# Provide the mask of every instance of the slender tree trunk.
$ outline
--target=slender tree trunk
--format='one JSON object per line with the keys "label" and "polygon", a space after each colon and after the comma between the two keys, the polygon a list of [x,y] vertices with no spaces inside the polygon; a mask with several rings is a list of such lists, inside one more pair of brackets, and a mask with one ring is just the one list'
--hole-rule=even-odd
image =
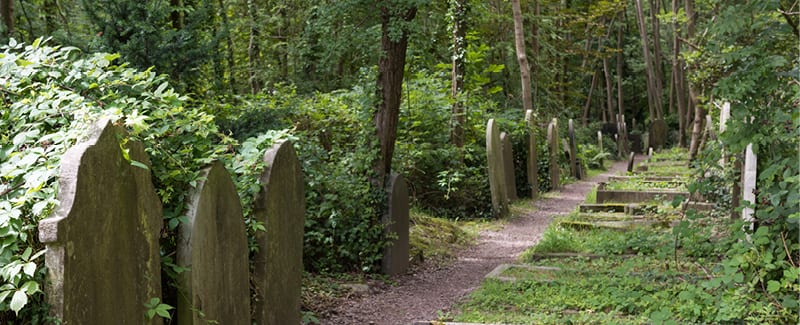
{"label": "slender tree trunk", "polygon": [[587,98],[584,107],[584,111],[582,121],[582,125],[585,127],[588,123],[588,118],[592,101],[593,91],[597,85],[598,73],[596,69],[592,76],[591,84]]}
{"label": "slender tree trunk", "polygon": [[539,39],[540,35],[539,30],[539,19],[541,13],[540,10],[540,0],[534,0],[534,14],[537,19],[532,25],[533,29],[532,32],[532,41],[533,61],[531,67],[533,94],[533,101],[532,105],[534,108],[538,107],[537,103],[539,91],[539,86],[536,80],[537,74],[538,72],[540,48]]}
{"label": "slender tree trunk", "polygon": [[451,95],[454,101],[451,111],[451,143],[461,149],[464,145],[464,126],[466,123],[466,118],[463,100],[460,95],[463,91],[464,87],[466,70],[466,56],[467,42],[466,38],[467,24],[466,19],[469,8],[467,0],[452,0],[451,5],[453,36],[452,70],[451,91]]}
{"label": "slender tree trunk", "polygon": [[660,0],[650,0],[650,14],[653,31],[653,53],[654,79],[656,101],[659,105],[656,106],[656,112],[658,119],[664,119],[663,108],[661,104],[663,96],[662,94],[664,89],[663,84],[664,76],[662,64],[662,56],[660,36],[660,24],[656,15],[658,11]]}
{"label": "slender tree trunk", "polygon": [[172,10],[170,14],[170,19],[173,29],[177,30],[182,29],[184,25],[182,12],[181,12],[183,4],[182,5],[182,0],[170,0],[170,4]]}
{"label": "slender tree trunk", "polygon": [[623,17],[624,9],[618,15],[619,25],[617,31],[617,50],[618,48],[616,64],[617,80],[617,96],[618,114],[623,117],[624,113],[624,105],[622,84],[623,66],[623,28],[624,22]]}
{"label": "slender tree trunk", "polygon": [[515,47],[520,70],[521,86],[523,105],[523,111],[532,110],[532,108],[530,69],[525,50],[524,30],[521,11],[520,0],[512,0],[512,6],[514,26]]}
{"label": "slender tree trunk", "polygon": [[656,87],[654,79],[654,74],[652,61],[650,57],[650,50],[649,50],[647,33],[641,1],[642,0],[635,0],[636,7],[637,21],[640,33],[647,77],[648,101],[650,120],[651,122],[657,118],[656,111],[656,107],[661,105],[656,95]]}
{"label": "slender tree trunk", "polygon": [[380,7],[382,36],[381,41],[381,48],[382,52],[378,65],[377,88],[377,98],[380,98],[374,117],[374,121],[380,146],[380,150],[377,158],[374,163],[374,167],[376,174],[372,184],[377,188],[381,189],[385,188],[386,181],[391,172],[391,166],[399,119],[399,113],[402,96],[402,87],[408,42],[408,33],[404,28],[399,36],[391,35],[395,31],[390,31],[391,24],[399,19],[405,23],[413,20],[417,12],[416,6],[401,14],[393,13],[391,9],[386,7]]}
{"label": "slender tree trunk", "polygon": [[[681,49],[679,38],[679,31],[677,19],[673,19],[673,60],[672,64],[673,76],[673,87],[675,90],[675,100],[677,108],[677,112],[679,128],[679,146],[686,148],[685,137],[685,117],[686,113],[685,100],[685,91],[683,87],[683,79],[684,77],[682,71],[683,67],[683,63],[680,55]],[[678,0],[672,0],[672,13],[677,16],[678,12]]]}
{"label": "slender tree trunk", "polygon": [[218,0],[218,4],[219,8],[218,14],[222,20],[222,26],[223,34],[226,40],[227,49],[226,47],[227,57],[226,59],[228,67],[228,85],[232,93],[236,93],[235,74],[233,43],[232,39],[230,35],[230,27],[227,12],[227,7],[224,0]]}
{"label": "slender tree trunk", "polygon": [[258,68],[261,55],[258,40],[259,42],[260,31],[258,27],[258,16],[256,2],[255,0],[248,0],[248,11],[250,22],[248,52],[248,69],[250,90],[251,94],[257,94],[261,89],[261,85],[258,79]]}
{"label": "slender tree trunk", "polygon": [[0,16],[2,16],[2,20],[4,27],[4,36],[10,37],[14,34],[14,29],[13,0],[0,0]]}
{"label": "slender tree trunk", "polygon": [[[696,159],[699,147],[702,125],[705,118],[705,112],[701,106],[697,105],[697,98],[694,87],[692,87],[691,83],[687,83],[687,86],[689,93],[688,103],[687,107],[694,110],[694,122],[690,144],[689,153],[690,160]],[[694,10],[694,0],[685,0],[684,5],[685,11],[687,18],[687,39],[690,39],[694,38],[696,17]],[[689,67],[687,67],[687,72],[690,72]]]}

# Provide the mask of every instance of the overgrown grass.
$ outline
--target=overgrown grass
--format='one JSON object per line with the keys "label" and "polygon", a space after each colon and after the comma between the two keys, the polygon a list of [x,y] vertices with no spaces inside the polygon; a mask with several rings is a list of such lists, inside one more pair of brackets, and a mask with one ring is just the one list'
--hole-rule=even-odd
{"label": "overgrown grass", "polygon": [[491,223],[476,221],[470,221],[466,222],[442,218],[435,217],[417,208],[412,208],[410,212],[410,255],[413,262],[423,261],[427,259],[447,260],[455,256],[455,252],[474,243],[478,233],[482,227],[487,227]]}

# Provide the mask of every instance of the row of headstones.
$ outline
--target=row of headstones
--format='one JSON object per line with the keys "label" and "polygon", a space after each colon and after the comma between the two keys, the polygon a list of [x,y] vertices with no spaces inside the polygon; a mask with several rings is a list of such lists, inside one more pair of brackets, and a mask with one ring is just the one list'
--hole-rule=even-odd
{"label": "row of headstones", "polygon": [[[486,136],[486,145],[490,187],[494,217],[502,217],[508,213],[508,202],[517,200],[516,186],[511,136],[500,131],[494,119],[490,119],[487,123]],[[582,167],[577,158],[577,150],[574,131],[574,124],[571,118],[568,123],[568,135],[569,143],[563,139],[559,142],[558,127],[558,122],[555,117],[547,126],[547,135],[549,170],[549,176],[552,188],[557,189],[560,185],[560,173],[558,162],[561,146],[569,149],[566,153],[569,158],[571,175],[577,179],[581,179],[583,175]],[[537,146],[535,135],[535,122],[532,110],[527,110],[525,116],[528,139],[526,172],[532,198],[536,198],[538,194],[538,159],[536,150]],[[598,141],[602,151],[602,134],[598,131]]]}
{"label": "row of headstones", "polygon": [[[97,127],[90,139],[69,149],[62,158],[58,192],[59,205],[52,216],[39,223],[40,241],[46,245],[45,261],[48,271],[46,294],[53,315],[65,324],[96,323],[100,324],[131,323],[161,324],[161,318],[145,319],[146,311],[161,301],[161,260],[159,242],[163,220],[162,206],[152,184],[150,170],[134,166],[124,158],[117,139],[126,134],[122,128],[103,120]],[[189,192],[187,220],[179,225],[176,264],[180,268],[177,312],[179,325],[215,321],[220,324],[299,324],[305,202],[303,177],[298,158],[291,142],[286,141],[275,145],[264,154],[265,169],[260,178],[261,189],[255,200],[254,219],[263,224],[265,231],[259,231],[256,237],[258,248],[253,261],[253,285],[256,297],[251,307],[249,253],[241,202],[230,174],[219,161],[201,171],[199,183]],[[389,207],[392,212],[385,217],[386,229],[397,233],[396,243],[385,250],[384,271],[391,274],[404,271],[408,262],[408,194],[403,178],[395,175],[392,179]],[[150,161],[141,144],[131,141],[129,145],[129,159],[150,166]]]}

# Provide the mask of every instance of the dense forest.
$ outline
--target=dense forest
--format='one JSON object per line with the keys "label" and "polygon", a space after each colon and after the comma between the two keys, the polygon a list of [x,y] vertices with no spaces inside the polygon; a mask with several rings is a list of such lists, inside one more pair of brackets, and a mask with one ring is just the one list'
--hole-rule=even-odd
{"label": "dense forest", "polygon": [[[150,146],[154,182],[165,209],[164,247],[174,247],[174,231],[185,215],[185,190],[196,182],[198,168],[220,158],[234,174],[241,194],[258,191],[247,184],[258,176],[260,151],[279,139],[293,139],[304,169],[307,201],[304,260],[308,272],[373,272],[378,268],[385,241],[380,221],[386,207],[385,183],[392,172],[406,175],[414,207],[452,220],[492,217],[484,138],[486,120],[494,117],[512,136],[514,148],[528,146],[523,140],[525,109],[534,110],[539,140],[551,118],[576,120],[581,163],[587,167],[618,152],[611,134],[601,152],[594,135],[605,126],[624,121],[631,135],[642,135],[653,121],[664,120],[668,127],[667,145],[688,148],[695,167],[712,175],[690,189],[714,193],[727,209],[742,209],[738,200],[720,191],[740,176],[736,157],[719,166],[721,151],[742,153],[749,143],[758,154],[757,232],[738,228],[749,240],[732,242],[724,254],[726,280],[715,285],[740,297],[749,295],[763,307],[778,310],[763,320],[784,320],[789,310],[797,310],[798,240],[800,101],[800,2],[792,0],[531,0],[378,0],[311,1],[235,0],[0,0],[0,138],[0,278],[0,320],[18,318],[31,322],[44,322],[40,284],[44,276],[35,224],[54,210],[58,156],[83,136],[88,120],[109,116],[127,126],[133,138],[159,144]],[[731,120],[713,143],[700,144],[709,115],[717,122],[723,101],[731,104]],[[539,143],[539,189],[549,190],[545,143]],[[247,216],[250,202],[242,195],[250,239],[262,227]],[[177,271],[168,248],[162,254],[168,281]],[[517,181],[519,195],[531,195],[526,181]]]}

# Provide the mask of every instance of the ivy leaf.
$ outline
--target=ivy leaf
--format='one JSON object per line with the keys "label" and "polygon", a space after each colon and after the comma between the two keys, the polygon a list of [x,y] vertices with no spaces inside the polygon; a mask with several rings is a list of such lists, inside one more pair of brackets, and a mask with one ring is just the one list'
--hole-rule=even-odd
{"label": "ivy leaf", "polygon": [[21,289],[15,292],[12,298],[9,306],[10,306],[11,310],[15,312],[15,314],[19,314],[17,313],[26,305],[28,301],[28,297],[26,293]]}

